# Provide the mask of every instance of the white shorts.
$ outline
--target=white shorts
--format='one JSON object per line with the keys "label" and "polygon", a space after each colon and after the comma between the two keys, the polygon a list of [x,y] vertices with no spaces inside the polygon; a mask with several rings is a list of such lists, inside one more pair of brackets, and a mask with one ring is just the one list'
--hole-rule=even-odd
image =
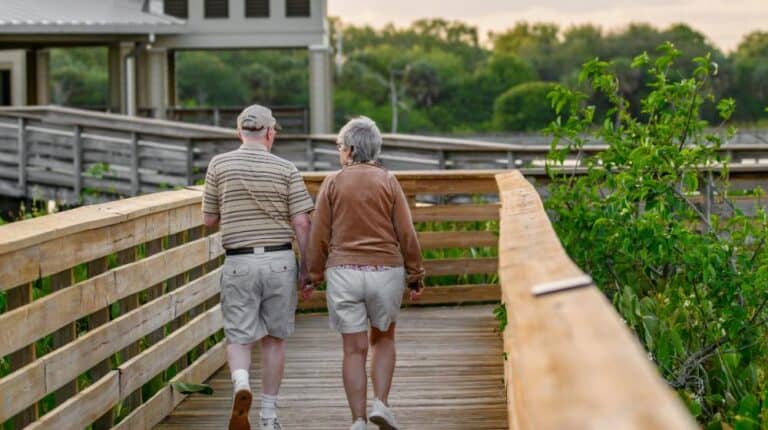
{"label": "white shorts", "polygon": [[296,258],[292,250],[259,254],[227,256],[221,272],[221,307],[223,315],[225,336],[229,344],[249,344],[257,341],[267,335],[282,339],[286,338],[293,333],[295,325],[295,313],[297,305],[297,271]]}
{"label": "white shorts", "polygon": [[392,323],[396,322],[399,313],[405,287],[406,276],[404,267],[397,267],[380,271],[366,271],[335,267],[329,267],[326,271],[327,290],[326,294],[331,328],[343,334],[367,331],[370,325],[382,331],[387,331]]}

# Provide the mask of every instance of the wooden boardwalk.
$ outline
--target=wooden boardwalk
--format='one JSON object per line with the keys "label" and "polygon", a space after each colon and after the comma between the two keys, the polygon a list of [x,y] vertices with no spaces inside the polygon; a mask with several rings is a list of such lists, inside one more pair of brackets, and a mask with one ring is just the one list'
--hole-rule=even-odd
{"label": "wooden boardwalk", "polygon": [[[399,323],[398,362],[390,401],[403,427],[407,429],[484,429],[507,429],[507,410],[503,377],[502,338],[493,330],[496,326],[491,306],[468,306],[464,307],[418,308],[404,309]],[[312,430],[336,430],[348,428],[350,417],[341,380],[341,344],[339,336],[328,328],[327,316],[322,314],[298,316],[296,333],[288,343],[286,372],[279,403],[279,413],[285,430],[306,428],[310,421]],[[156,428],[162,430],[191,429],[225,429],[231,402],[231,386],[228,369],[223,368],[209,380],[215,391],[212,397],[192,395]],[[258,357],[256,352],[251,376],[254,393],[260,392]],[[259,402],[256,398],[250,416],[258,417]],[[376,429],[375,425],[369,424],[369,429]]]}

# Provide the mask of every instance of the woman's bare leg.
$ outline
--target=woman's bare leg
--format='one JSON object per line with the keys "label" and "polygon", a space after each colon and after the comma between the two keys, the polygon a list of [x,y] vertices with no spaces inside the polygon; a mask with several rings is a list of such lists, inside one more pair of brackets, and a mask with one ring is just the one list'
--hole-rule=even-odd
{"label": "woman's bare leg", "polygon": [[386,405],[388,405],[388,398],[392,383],[396,360],[395,333],[396,324],[392,323],[387,331],[382,331],[372,326],[370,339],[372,352],[372,375],[374,391],[375,396]]}

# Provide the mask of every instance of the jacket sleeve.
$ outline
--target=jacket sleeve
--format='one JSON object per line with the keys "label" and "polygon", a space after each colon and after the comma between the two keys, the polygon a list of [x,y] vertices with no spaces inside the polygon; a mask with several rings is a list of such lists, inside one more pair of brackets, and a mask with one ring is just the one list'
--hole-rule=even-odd
{"label": "jacket sleeve", "polygon": [[392,216],[393,223],[398,239],[407,275],[407,282],[410,283],[424,279],[425,273],[423,266],[421,250],[413,223],[408,201],[399,183],[395,177],[391,174],[390,178],[391,184],[391,188],[394,194],[394,202]]}
{"label": "jacket sleeve", "polygon": [[330,176],[324,180],[317,196],[313,215],[309,246],[309,271],[310,281],[316,285],[324,280],[324,274],[330,246],[332,216],[329,196],[331,185]]}

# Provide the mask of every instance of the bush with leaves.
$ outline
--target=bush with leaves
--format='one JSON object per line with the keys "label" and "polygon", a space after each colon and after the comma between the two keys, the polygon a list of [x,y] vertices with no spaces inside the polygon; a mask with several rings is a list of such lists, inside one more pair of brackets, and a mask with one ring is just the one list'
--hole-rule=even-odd
{"label": "bush with leaves", "polygon": [[519,84],[513,87],[498,97],[494,104],[494,124],[498,129],[507,131],[526,130],[538,130],[544,127],[554,119],[555,115],[550,104],[547,100],[547,95],[556,87],[556,83],[536,81]]}
{"label": "bush with leaves", "polygon": [[[670,73],[680,52],[668,42],[659,47],[655,59],[643,52],[630,65],[650,75],[649,94],[642,99],[640,115],[631,114],[612,64],[596,59],[585,64],[578,80],[611,101],[609,111],[597,113],[586,94],[559,86],[549,97],[559,116],[547,130],[553,135],[552,149],[547,161],[552,184],[546,204],[560,238],[572,258],[600,284],[630,328],[634,330],[665,379],[681,396],[705,428],[768,429],[768,347],[766,343],[768,316],[768,217],[760,208],[753,217],[747,217],[728,199],[728,164],[718,154],[722,136],[735,132],[721,130],[735,109],[733,99],[714,100],[710,83],[718,68],[708,56],[695,58],[693,76],[681,77]],[[607,150],[582,160],[584,173],[564,164],[566,154],[596,140],[607,144]],[[722,121],[714,131],[699,116],[705,106],[716,106]],[[713,214],[705,200],[713,198],[724,202],[725,213]],[[608,118],[595,125],[596,118]]]}

